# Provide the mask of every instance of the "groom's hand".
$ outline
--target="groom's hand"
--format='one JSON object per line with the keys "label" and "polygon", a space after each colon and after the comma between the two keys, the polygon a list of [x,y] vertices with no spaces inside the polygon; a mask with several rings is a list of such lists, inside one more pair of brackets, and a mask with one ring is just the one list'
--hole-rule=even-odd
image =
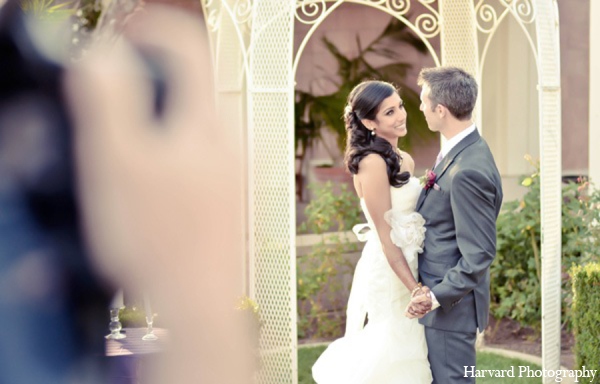
{"label": "groom's hand", "polygon": [[409,318],[421,318],[431,310],[432,306],[432,301],[429,287],[424,286],[411,300],[404,314]]}

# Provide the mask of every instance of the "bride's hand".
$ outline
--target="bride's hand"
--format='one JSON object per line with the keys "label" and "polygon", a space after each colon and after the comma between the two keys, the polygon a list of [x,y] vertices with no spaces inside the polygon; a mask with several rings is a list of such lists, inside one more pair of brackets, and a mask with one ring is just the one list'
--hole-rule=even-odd
{"label": "bride's hand", "polygon": [[425,286],[418,290],[407,307],[405,314],[408,318],[421,318],[432,309],[432,302],[429,288]]}
{"label": "bride's hand", "polygon": [[422,286],[413,296],[413,298],[417,296],[421,296],[424,295],[428,297],[429,298],[431,298],[430,292],[431,292],[430,288],[426,286]]}

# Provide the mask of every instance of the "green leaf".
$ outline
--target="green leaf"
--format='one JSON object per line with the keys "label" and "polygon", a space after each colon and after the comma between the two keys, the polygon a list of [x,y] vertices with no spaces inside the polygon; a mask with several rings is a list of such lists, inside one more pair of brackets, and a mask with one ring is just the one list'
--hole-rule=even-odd
{"label": "green leaf", "polygon": [[524,179],[521,184],[522,186],[527,187],[531,186],[531,185],[533,182],[532,178],[528,177]]}

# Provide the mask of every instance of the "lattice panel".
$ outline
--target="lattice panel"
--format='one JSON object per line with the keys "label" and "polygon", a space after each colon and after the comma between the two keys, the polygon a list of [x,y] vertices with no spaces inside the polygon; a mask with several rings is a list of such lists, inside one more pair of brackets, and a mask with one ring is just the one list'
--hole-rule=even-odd
{"label": "lattice panel", "polygon": [[[561,150],[561,104],[560,81],[560,52],[559,47],[558,16],[555,0],[537,0],[535,3],[538,15],[536,23],[538,41],[540,90],[540,138],[541,170],[540,174],[541,190],[541,229],[542,237],[541,246],[542,268],[542,357],[543,368],[555,370],[560,368],[561,265],[561,165],[562,161]],[[542,382],[547,383],[554,382],[553,378],[547,377]]]}
{"label": "lattice panel", "polygon": [[442,58],[442,65],[453,65],[461,67],[474,75],[478,75],[477,55],[478,57],[475,13],[472,1],[439,1],[440,16],[441,20]]}
{"label": "lattice panel", "polygon": [[[442,65],[452,65],[462,68],[473,75],[480,82],[481,78],[478,63],[478,52],[475,11],[473,2],[469,0],[457,1],[447,1],[439,0],[439,9],[441,24],[441,41]],[[477,121],[477,127],[481,130],[481,100],[479,96],[473,116]]]}
{"label": "lattice panel", "polygon": [[284,384],[297,382],[297,362],[295,244],[294,125],[294,85],[292,80],[293,20],[293,3],[274,0],[264,0],[255,2],[252,25],[248,98],[249,106],[249,159],[250,181],[249,185],[251,284],[251,294],[259,304],[263,322],[260,345],[262,361],[262,368],[258,376],[260,383]]}
{"label": "lattice panel", "polygon": [[289,124],[280,94],[254,94],[255,113],[253,117],[255,154],[253,165],[253,182],[255,186],[253,200],[254,215],[253,242],[254,269],[253,273],[254,287],[253,295],[261,307],[261,315],[264,322],[262,332],[261,349],[264,353],[264,370],[262,383],[291,383],[290,371],[295,351],[295,294],[291,282],[295,282],[294,266],[291,262],[295,252],[295,246],[291,243],[290,223],[295,221],[289,206],[289,195],[294,195],[294,184],[289,182],[290,176],[289,170],[292,157],[285,142],[284,131]]}

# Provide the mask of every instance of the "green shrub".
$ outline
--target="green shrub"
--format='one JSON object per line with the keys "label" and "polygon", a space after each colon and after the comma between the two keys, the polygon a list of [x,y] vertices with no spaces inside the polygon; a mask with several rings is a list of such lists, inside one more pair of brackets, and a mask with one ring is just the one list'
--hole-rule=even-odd
{"label": "green shrub", "polygon": [[572,318],[575,336],[576,369],[580,369],[583,365],[588,369],[600,369],[600,321],[600,263],[594,263],[583,266],[576,266],[571,269],[570,273],[573,283],[573,295]]}
{"label": "green shrub", "polygon": [[[343,255],[357,250],[357,246],[344,232],[360,221],[361,215],[359,200],[354,191],[349,191],[346,184],[341,184],[339,193],[334,187],[333,183],[329,182],[322,184],[312,184],[308,187],[313,191],[315,196],[307,206],[305,210],[307,220],[301,225],[301,230],[308,230],[321,235],[321,241],[312,248],[310,253],[302,258],[302,263],[297,267],[298,330],[298,338],[328,338],[341,336],[344,314],[329,309],[343,307],[346,303],[339,303],[339,292],[344,289],[348,289],[338,277],[346,273],[352,272],[352,265]],[[332,230],[339,231],[334,233],[328,232]]]}
{"label": "green shrub", "polygon": [[[539,331],[541,327],[541,291],[540,194],[539,165],[526,156],[536,171],[530,176],[522,178],[521,184],[528,189],[522,199],[505,202],[497,222],[497,257],[490,267],[491,281],[491,314],[497,318],[509,317],[517,321],[522,325],[529,326]],[[570,306],[572,296],[569,276],[567,272],[572,264],[584,264],[598,259],[600,247],[598,221],[598,210],[600,199],[600,191],[588,192],[589,183],[580,178],[577,183],[570,183],[563,185],[562,218],[562,293],[563,297],[562,320],[563,324],[570,328]]]}
{"label": "green shrub", "polygon": [[[147,326],[144,308],[139,306],[134,305],[128,306],[120,310],[119,314],[119,318],[121,323],[123,327],[133,328],[140,327],[145,327]],[[153,323],[153,327],[160,326],[161,322],[156,313],[154,313]]]}
{"label": "green shrub", "polygon": [[339,191],[336,191],[334,184],[330,181],[323,183],[313,183],[308,186],[315,196],[305,208],[306,220],[298,229],[302,232],[308,232],[320,234],[330,231],[345,231],[350,230],[353,226],[361,221],[361,212],[359,200],[355,192],[348,189],[347,183],[339,183]]}

